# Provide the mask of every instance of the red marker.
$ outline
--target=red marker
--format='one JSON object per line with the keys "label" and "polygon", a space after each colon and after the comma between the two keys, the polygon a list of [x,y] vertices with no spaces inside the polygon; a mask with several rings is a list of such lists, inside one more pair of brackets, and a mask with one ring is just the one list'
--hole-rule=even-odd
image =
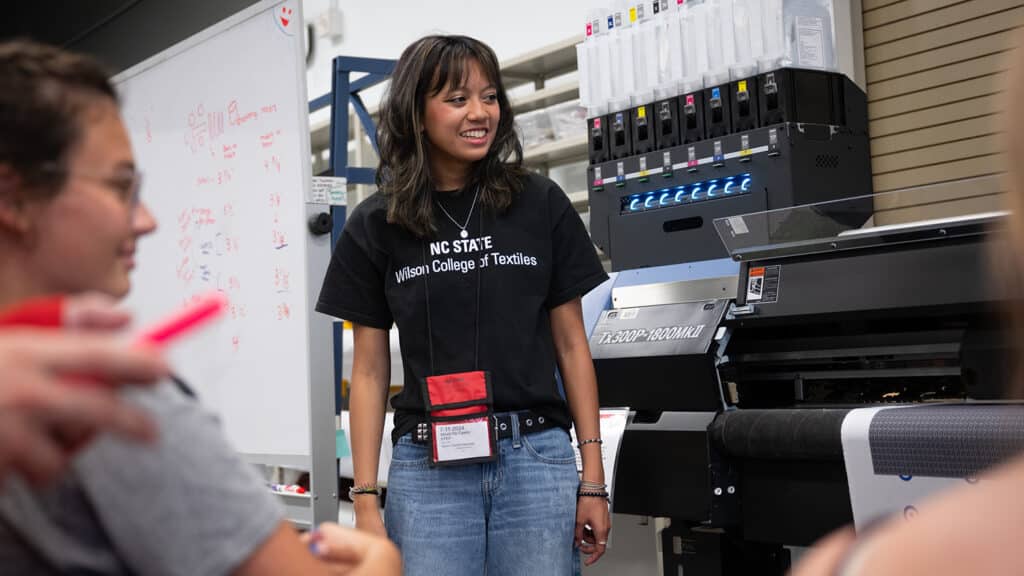
{"label": "red marker", "polygon": [[228,302],[226,297],[220,292],[212,292],[199,297],[182,309],[143,331],[135,340],[136,344],[151,346],[163,346],[175,338],[188,332],[217,317],[226,309]]}
{"label": "red marker", "polygon": [[306,494],[307,490],[298,485],[274,484],[268,484],[268,486],[271,490],[278,493],[299,494]]}

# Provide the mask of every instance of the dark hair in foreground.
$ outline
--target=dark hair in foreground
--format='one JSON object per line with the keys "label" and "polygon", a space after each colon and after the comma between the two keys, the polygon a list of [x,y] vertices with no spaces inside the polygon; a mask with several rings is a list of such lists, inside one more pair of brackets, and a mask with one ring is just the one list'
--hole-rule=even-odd
{"label": "dark hair in foreground", "polygon": [[[0,167],[8,167],[21,180],[17,189],[31,191],[42,199],[57,194],[65,179],[63,169],[69,154],[79,140],[82,130],[81,116],[98,101],[106,100],[117,104],[117,95],[109,79],[110,71],[91,56],[72,53],[56,47],[27,40],[0,41]],[[0,194],[10,194],[4,187],[0,187]],[[6,198],[10,201],[20,201],[26,198]]]}
{"label": "dark hair in foreground", "polygon": [[496,56],[490,48],[478,40],[463,36],[427,36],[416,41],[404,50],[393,72],[390,85],[382,106],[377,135],[380,154],[380,163],[376,179],[377,186],[388,198],[388,221],[400,225],[419,237],[429,237],[436,232],[431,195],[432,188],[427,137],[423,130],[423,116],[427,99],[450,87],[460,87],[467,79],[469,62],[477,62],[483,74],[496,89],[500,116],[494,139],[486,157],[475,164],[466,184],[466,190],[479,186],[480,205],[498,212],[505,211],[521,188],[519,177],[525,172],[522,168],[522,146],[514,129],[512,110],[503,85]]}

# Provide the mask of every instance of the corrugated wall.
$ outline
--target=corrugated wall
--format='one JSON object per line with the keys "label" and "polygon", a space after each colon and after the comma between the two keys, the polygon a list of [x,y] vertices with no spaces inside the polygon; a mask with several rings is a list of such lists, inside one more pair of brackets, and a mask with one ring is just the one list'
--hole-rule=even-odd
{"label": "corrugated wall", "polygon": [[875,193],[911,187],[925,187],[911,196],[881,204],[876,225],[1000,209],[1004,185],[1000,175],[1006,168],[1000,131],[1004,117],[1002,93],[1017,27],[1024,22],[1024,0],[863,0],[865,59]]}

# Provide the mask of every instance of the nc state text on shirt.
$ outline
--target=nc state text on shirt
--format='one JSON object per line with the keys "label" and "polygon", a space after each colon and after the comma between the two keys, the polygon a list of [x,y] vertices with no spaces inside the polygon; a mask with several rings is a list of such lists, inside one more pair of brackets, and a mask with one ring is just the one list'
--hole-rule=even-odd
{"label": "nc state text on shirt", "polygon": [[483,237],[451,240],[443,240],[431,242],[430,247],[430,255],[434,256],[450,254],[467,254],[492,249],[492,236],[488,235]]}

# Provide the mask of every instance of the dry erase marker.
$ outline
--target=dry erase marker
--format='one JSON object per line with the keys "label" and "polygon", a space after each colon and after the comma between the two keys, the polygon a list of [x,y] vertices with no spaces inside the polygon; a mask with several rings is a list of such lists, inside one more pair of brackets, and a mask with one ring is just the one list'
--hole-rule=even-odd
{"label": "dry erase marker", "polygon": [[305,494],[306,490],[302,487],[298,485],[274,484],[268,484],[271,490],[278,493]]}
{"label": "dry erase marker", "polygon": [[201,296],[191,302],[183,308],[143,331],[135,340],[136,344],[161,347],[173,340],[195,329],[220,315],[227,307],[228,300],[221,292],[213,292]]}
{"label": "dry erase marker", "polygon": [[[156,324],[151,326],[138,335],[134,341],[135,345],[151,347],[163,347],[173,340],[197,328],[203,324],[217,317],[227,307],[227,300],[225,296],[217,291],[200,296],[180,310],[170,315]],[[102,378],[87,374],[77,374],[67,376],[67,382],[82,386],[106,386],[110,385]]]}

